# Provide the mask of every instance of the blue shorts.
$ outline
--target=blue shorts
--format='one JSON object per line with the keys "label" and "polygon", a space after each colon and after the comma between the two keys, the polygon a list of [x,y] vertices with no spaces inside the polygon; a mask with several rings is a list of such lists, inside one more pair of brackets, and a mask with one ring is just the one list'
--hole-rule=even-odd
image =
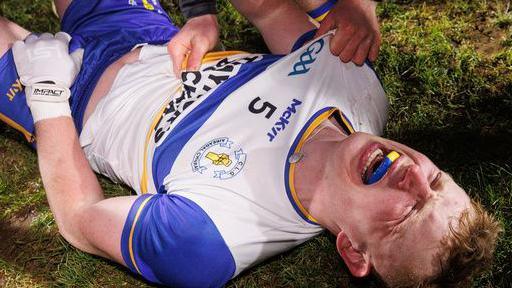
{"label": "blue shorts", "polygon": [[[61,24],[61,30],[66,32],[73,37],[70,44],[70,53],[79,48],[84,48],[84,57],[81,70],[71,88],[72,96],[70,100],[71,108],[75,124],[79,133],[82,128],[83,115],[90,97],[101,75],[107,67],[128,52],[136,45],[141,43],[156,44],[163,44],[169,41],[178,31],[157,0],[74,0],[67,9]],[[20,83],[13,59],[11,49],[0,60],[0,119],[23,133],[30,142],[34,141],[34,126],[30,111],[26,103],[24,90]]]}

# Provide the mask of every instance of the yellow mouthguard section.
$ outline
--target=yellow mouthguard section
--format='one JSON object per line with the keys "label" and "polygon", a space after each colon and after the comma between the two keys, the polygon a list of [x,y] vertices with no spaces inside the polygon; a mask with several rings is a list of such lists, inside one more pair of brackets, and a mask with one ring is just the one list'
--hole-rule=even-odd
{"label": "yellow mouthguard section", "polygon": [[390,162],[393,162],[400,157],[400,154],[399,153],[395,151],[391,151],[386,157],[392,161]]}

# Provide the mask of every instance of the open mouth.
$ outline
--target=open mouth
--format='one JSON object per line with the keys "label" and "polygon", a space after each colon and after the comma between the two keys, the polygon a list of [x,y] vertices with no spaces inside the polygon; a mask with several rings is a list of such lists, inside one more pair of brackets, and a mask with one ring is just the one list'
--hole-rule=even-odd
{"label": "open mouth", "polygon": [[400,154],[395,151],[391,150],[387,151],[383,148],[377,148],[371,153],[367,159],[361,175],[363,183],[367,185],[373,184],[379,181],[384,177],[394,161],[400,157]]}

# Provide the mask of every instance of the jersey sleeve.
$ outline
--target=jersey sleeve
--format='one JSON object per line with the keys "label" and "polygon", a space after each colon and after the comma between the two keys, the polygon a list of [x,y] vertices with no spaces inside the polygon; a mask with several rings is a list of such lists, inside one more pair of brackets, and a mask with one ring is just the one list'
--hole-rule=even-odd
{"label": "jersey sleeve", "polygon": [[149,281],[173,287],[221,287],[233,276],[235,269],[233,257],[218,230],[207,214],[196,204],[192,201],[179,195],[157,194],[145,194],[137,199],[132,207],[126,220],[121,239],[121,248],[124,261],[131,271],[141,275]]}
{"label": "jersey sleeve", "polygon": [[308,15],[316,21],[320,23],[322,22],[324,18],[328,15],[330,11],[337,2],[337,0],[328,0],[323,4],[315,9],[312,10],[307,12]]}

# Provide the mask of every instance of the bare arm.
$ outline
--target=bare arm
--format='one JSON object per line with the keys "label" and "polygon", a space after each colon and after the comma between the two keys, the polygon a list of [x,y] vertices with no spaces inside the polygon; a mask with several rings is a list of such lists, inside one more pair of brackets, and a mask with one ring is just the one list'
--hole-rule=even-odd
{"label": "bare arm", "polygon": [[281,54],[289,53],[293,45],[298,38],[306,32],[315,28],[314,24],[310,22],[309,18],[306,13],[297,6],[295,2],[288,0],[277,1],[273,0],[231,0],[231,2],[239,12],[245,16],[261,33],[267,45],[272,53]]}
{"label": "bare arm", "polygon": [[35,125],[38,142],[38,158],[40,171],[50,207],[53,213],[62,236],[75,247],[86,252],[114,260],[119,263],[124,264],[120,248],[120,240],[125,219],[136,196],[120,197],[104,199],[103,192],[94,173],[91,169],[80,146],[73,121],[68,116],[39,121]]}
{"label": "bare arm", "polygon": [[62,235],[73,245],[84,251],[109,258],[124,264],[120,249],[120,240],[125,219],[132,204],[136,197],[119,197],[105,200],[102,190],[81,149],[69,106],[69,88],[78,72],[81,61],[81,51],[68,55],[68,47],[70,36],[64,33],[53,35],[45,33],[39,36],[31,35],[24,41],[16,41],[13,46],[13,55],[21,81],[26,87],[27,103],[30,108],[35,124],[40,171],[50,206]]}
{"label": "bare arm", "polygon": [[79,248],[95,254],[100,254],[84,239],[79,226],[74,224],[79,222],[77,218],[84,208],[103,199],[103,192],[80,147],[72,119],[68,117],[60,117],[37,122],[35,126],[38,142],[38,156],[39,168],[50,206],[62,235],[70,242]]}

